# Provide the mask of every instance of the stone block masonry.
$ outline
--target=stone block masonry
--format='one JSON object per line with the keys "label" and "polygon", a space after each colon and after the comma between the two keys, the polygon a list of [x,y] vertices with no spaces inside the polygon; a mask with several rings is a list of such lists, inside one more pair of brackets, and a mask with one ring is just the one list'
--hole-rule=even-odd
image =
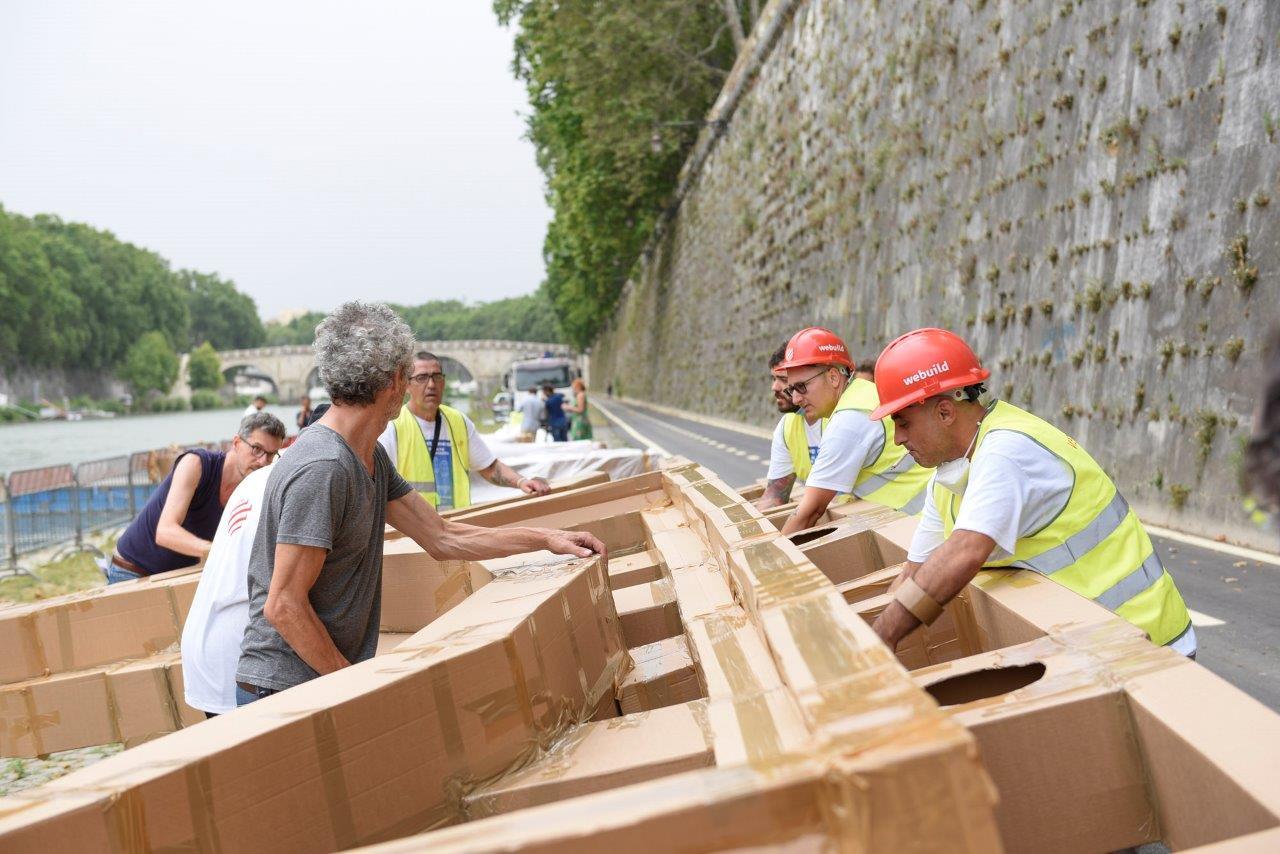
{"label": "stone block masonry", "polygon": [[1280,314],[1280,3],[1258,0],[895,0],[775,0],[762,17],[756,50],[745,52],[711,116],[728,122],[705,132],[682,177],[676,213],[663,222],[591,356],[594,384],[615,380],[625,395],[764,426],[774,419],[766,390],[766,356],[796,329],[814,323],[843,333],[855,354],[873,358],[896,334],[928,324],[964,334],[993,371],[992,390],[1061,426],[1104,464],[1145,520],[1274,549],[1274,534],[1252,526],[1241,509],[1238,468],[1259,385],[1261,348]]}

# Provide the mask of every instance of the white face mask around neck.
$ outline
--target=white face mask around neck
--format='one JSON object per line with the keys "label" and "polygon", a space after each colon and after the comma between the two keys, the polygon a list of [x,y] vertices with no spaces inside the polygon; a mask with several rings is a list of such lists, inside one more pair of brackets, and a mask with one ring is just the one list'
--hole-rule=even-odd
{"label": "white face mask around neck", "polygon": [[971,461],[968,456],[973,449],[981,427],[980,422],[975,428],[974,434],[964,454],[956,459],[944,462],[935,468],[935,480],[936,484],[958,496],[963,496],[969,475]]}

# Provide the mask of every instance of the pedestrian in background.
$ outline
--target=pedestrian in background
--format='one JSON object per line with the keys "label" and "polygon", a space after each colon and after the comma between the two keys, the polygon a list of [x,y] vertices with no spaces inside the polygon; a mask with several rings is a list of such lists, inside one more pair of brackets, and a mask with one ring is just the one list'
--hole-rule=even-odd
{"label": "pedestrian in background", "polygon": [[303,395],[300,400],[300,409],[295,418],[296,427],[300,430],[307,426],[309,420],[311,415],[311,402],[308,395]]}
{"label": "pedestrian in background", "polygon": [[548,384],[543,386],[544,401],[547,417],[548,430],[555,442],[564,442],[568,440],[568,420],[564,410],[564,396],[556,391],[552,385]]}
{"label": "pedestrian in background", "polygon": [[517,407],[521,415],[521,429],[520,442],[532,442],[535,438],[540,425],[546,415],[545,404],[538,395],[538,389],[535,385],[528,389],[527,394],[520,400]]}
{"label": "pedestrian in background", "polygon": [[244,409],[243,417],[253,415],[264,410],[268,403],[265,396],[259,395],[254,397],[253,401]]}
{"label": "pedestrian in background", "polygon": [[593,438],[593,431],[589,420],[585,382],[581,378],[577,378],[572,381],[573,397],[572,402],[566,402],[563,407],[570,415],[569,438],[573,440],[589,440]]}

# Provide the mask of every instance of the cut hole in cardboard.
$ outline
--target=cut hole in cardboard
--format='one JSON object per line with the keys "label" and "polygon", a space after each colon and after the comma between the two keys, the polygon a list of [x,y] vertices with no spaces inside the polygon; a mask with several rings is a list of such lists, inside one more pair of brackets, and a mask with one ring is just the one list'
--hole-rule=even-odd
{"label": "cut hole in cardboard", "polygon": [[984,669],[956,676],[928,685],[925,689],[942,706],[954,706],[1003,695],[1022,688],[1039,680],[1045,674],[1045,667],[1043,663],[1035,662],[1027,665]]}
{"label": "cut hole in cardboard", "polygon": [[790,535],[789,539],[796,545],[802,545],[827,535],[835,531],[837,527],[831,526],[826,527],[813,528]]}

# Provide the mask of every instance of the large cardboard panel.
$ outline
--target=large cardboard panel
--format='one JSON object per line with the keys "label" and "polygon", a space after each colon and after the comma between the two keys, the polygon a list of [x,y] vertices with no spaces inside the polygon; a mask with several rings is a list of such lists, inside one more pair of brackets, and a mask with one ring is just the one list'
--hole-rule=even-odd
{"label": "large cardboard panel", "polygon": [[[982,570],[968,586],[967,591],[978,632],[981,648],[991,650],[1027,642],[1054,632],[1076,631],[1091,626],[1105,627],[1110,632],[1114,624],[1124,622],[1106,609],[1041,575],[1027,570]],[[1141,636],[1142,632],[1135,627],[1130,627],[1133,636]]]}
{"label": "large cardboard panel", "polygon": [[703,693],[685,635],[679,635],[629,650],[632,667],[622,679],[618,687],[617,700],[621,713],[625,715],[683,703],[700,698]]}
{"label": "large cardboard panel", "polygon": [[1163,840],[1176,850],[1214,842],[1280,825],[1280,717],[1200,665],[1178,660],[1173,665],[1132,676],[1125,683],[1137,735],[1158,810]]}
{"label": "large cardboard panel", "polygon": [[1064,852],[1117,850],[1159,840],[1159,832],[1122,687],[1100,667],[1098,659],[1048,638],[924,669],[913,675],[921,687],[932,687],[942,699],[964,700],[946,709],[977,738],[985,766],[1001,795],[995,812],[1005,849],[1011,852]]}
{"label": "large cardboard panel", "polygon": [[598,722],[582,724],[565,734],[533,763],[480,788],[465,799],[467,814],[476,818],[503,813],[710,766],[714,760],[706,716],[706,701],[696,701]]}
{"label": "large cardboard panel", "polygon": [[735,611],[720,612],[689,623],[687,629],[691,654],[696,663],[705,695],[711,698],[721,698],[762,693],[782,686],[782,682],[772,657],[758,629],[745,612],[740,608]]}
{"label": "large cardboard panel", "polygon": [[[538,744],[548,743],[571,722],[586,719],[600,697],[612,692],[626,656],[598,558],[567,567],[498,578],[393,652],[315,680],[202,724],[148,743],[52,782],[39,793],[46,805],[33,812],[29,799],[0,799],[0,846],[7,851],[44,851],[56,839],[112,839],[125,833],[126,849],[159,849],[328,851],[393,838],[457,820],[463,794],[475,784],[523,763]],[[473,610],[469,620],[455,617],[463,608]]]}
{"label": "large cardboard panel", "polygon": [[564,528],[583,519],[641,510],[649,506],[665,503],[661,472],[651,472],[606,483],[523,500],[509,505],[487,509],[476,509],[454,516],[454,520],[487,527],[532,526]]}

